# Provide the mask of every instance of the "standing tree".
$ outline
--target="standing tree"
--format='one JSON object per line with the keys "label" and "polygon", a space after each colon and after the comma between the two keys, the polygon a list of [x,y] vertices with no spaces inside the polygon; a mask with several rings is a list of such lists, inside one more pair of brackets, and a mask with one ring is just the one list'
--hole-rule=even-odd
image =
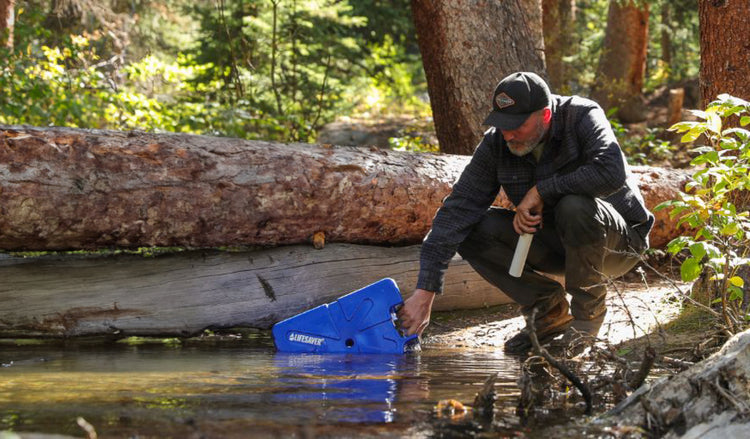
{"label": "standing tree", "polygon": [[727,93],[746,100],[750,99],[750,42],[750,3],[746,0],[699,0],[700,37],[700,83],[702,108],[704,108],[720,94]]}
{"label": "standing tree", "polygon": [[0,0],[0,47],[4,47],[12,50],[13,46],[14,20],[14,10],[15,0]]}
{"label": "standing tree", "polygon": [[573,42],[573,23],[575,19],[575,0],[543,0],[543,25],[546,66],[552,91],[558,93],[569,93],[567,85],[570,73],[564,60],[566,56],[570,55],[574,47]]}
{"label": "standing tree", "polygon": [[617,116],[624,122],[639,122],[645,120],[645,108],[642,91],[644,81],[648,38],[649,4],[634,0],[614,0],[610,2],[602,52],[597,71],[597,78],[590,95],[606,110],[617,108]]}
{"label": "standing tree", "polygon": [[442,153],[471,154],[479,139],[482,121],[491,107],[491,98],[494,87],[501,78],[514,71],[522,70],[535,72],[545,76],[543,45],[541,0],[528,1],[432,0],[412,0],[412,10],[429,91],[437,136]]}

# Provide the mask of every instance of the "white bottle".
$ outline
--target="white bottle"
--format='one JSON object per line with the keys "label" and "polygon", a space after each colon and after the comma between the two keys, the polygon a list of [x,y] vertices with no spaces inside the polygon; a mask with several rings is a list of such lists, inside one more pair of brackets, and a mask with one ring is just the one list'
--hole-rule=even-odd
{"label": "white bottle", "polygon": [[525,233],[520,235],[514,254],[509,271],[510,276],[520,277],[523,271],[525,263],[533,237],[533,234]]}

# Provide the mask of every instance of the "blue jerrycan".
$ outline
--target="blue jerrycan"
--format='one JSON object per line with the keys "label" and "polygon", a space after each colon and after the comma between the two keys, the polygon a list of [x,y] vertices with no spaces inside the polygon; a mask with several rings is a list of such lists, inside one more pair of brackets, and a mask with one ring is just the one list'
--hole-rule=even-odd
{"label": "blue jerrycan", "polygon": [[347,353],[378,353],[403,354],[409,345],[418,343],[417,335],[403,336],[396,326],[396,307],[403,303],[399,290],[394,280],[387,278],[341,297],[333,302],[321,305],[275,324],[272,329],[275,345],[278,350],[284,352]]}

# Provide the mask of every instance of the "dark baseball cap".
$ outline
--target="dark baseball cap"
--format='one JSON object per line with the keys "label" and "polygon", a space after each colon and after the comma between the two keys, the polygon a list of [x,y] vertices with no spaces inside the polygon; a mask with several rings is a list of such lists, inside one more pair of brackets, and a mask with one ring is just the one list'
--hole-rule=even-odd
{"label": "dark baseball cap", "polygon": [[484,121],[484,125],[494,126],[502,130],[513,130],[522,125],[531,114],[550,105],[550,90],[545,81],[538,75],[532,72],[517,72],[506,77],[500,81],[495,90],[492,103],[493,109]]}

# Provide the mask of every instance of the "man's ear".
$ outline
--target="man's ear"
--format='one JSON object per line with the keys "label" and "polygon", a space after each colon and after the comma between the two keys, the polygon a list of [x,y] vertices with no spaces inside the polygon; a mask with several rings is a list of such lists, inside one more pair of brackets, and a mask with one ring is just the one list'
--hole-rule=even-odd
{"label": "man's ear", "polygon": [[548,107],[547,107],[542,110],[544,110],[543,114],[543,118],[545,125],[548,125],[551,121],[551,109]]}

